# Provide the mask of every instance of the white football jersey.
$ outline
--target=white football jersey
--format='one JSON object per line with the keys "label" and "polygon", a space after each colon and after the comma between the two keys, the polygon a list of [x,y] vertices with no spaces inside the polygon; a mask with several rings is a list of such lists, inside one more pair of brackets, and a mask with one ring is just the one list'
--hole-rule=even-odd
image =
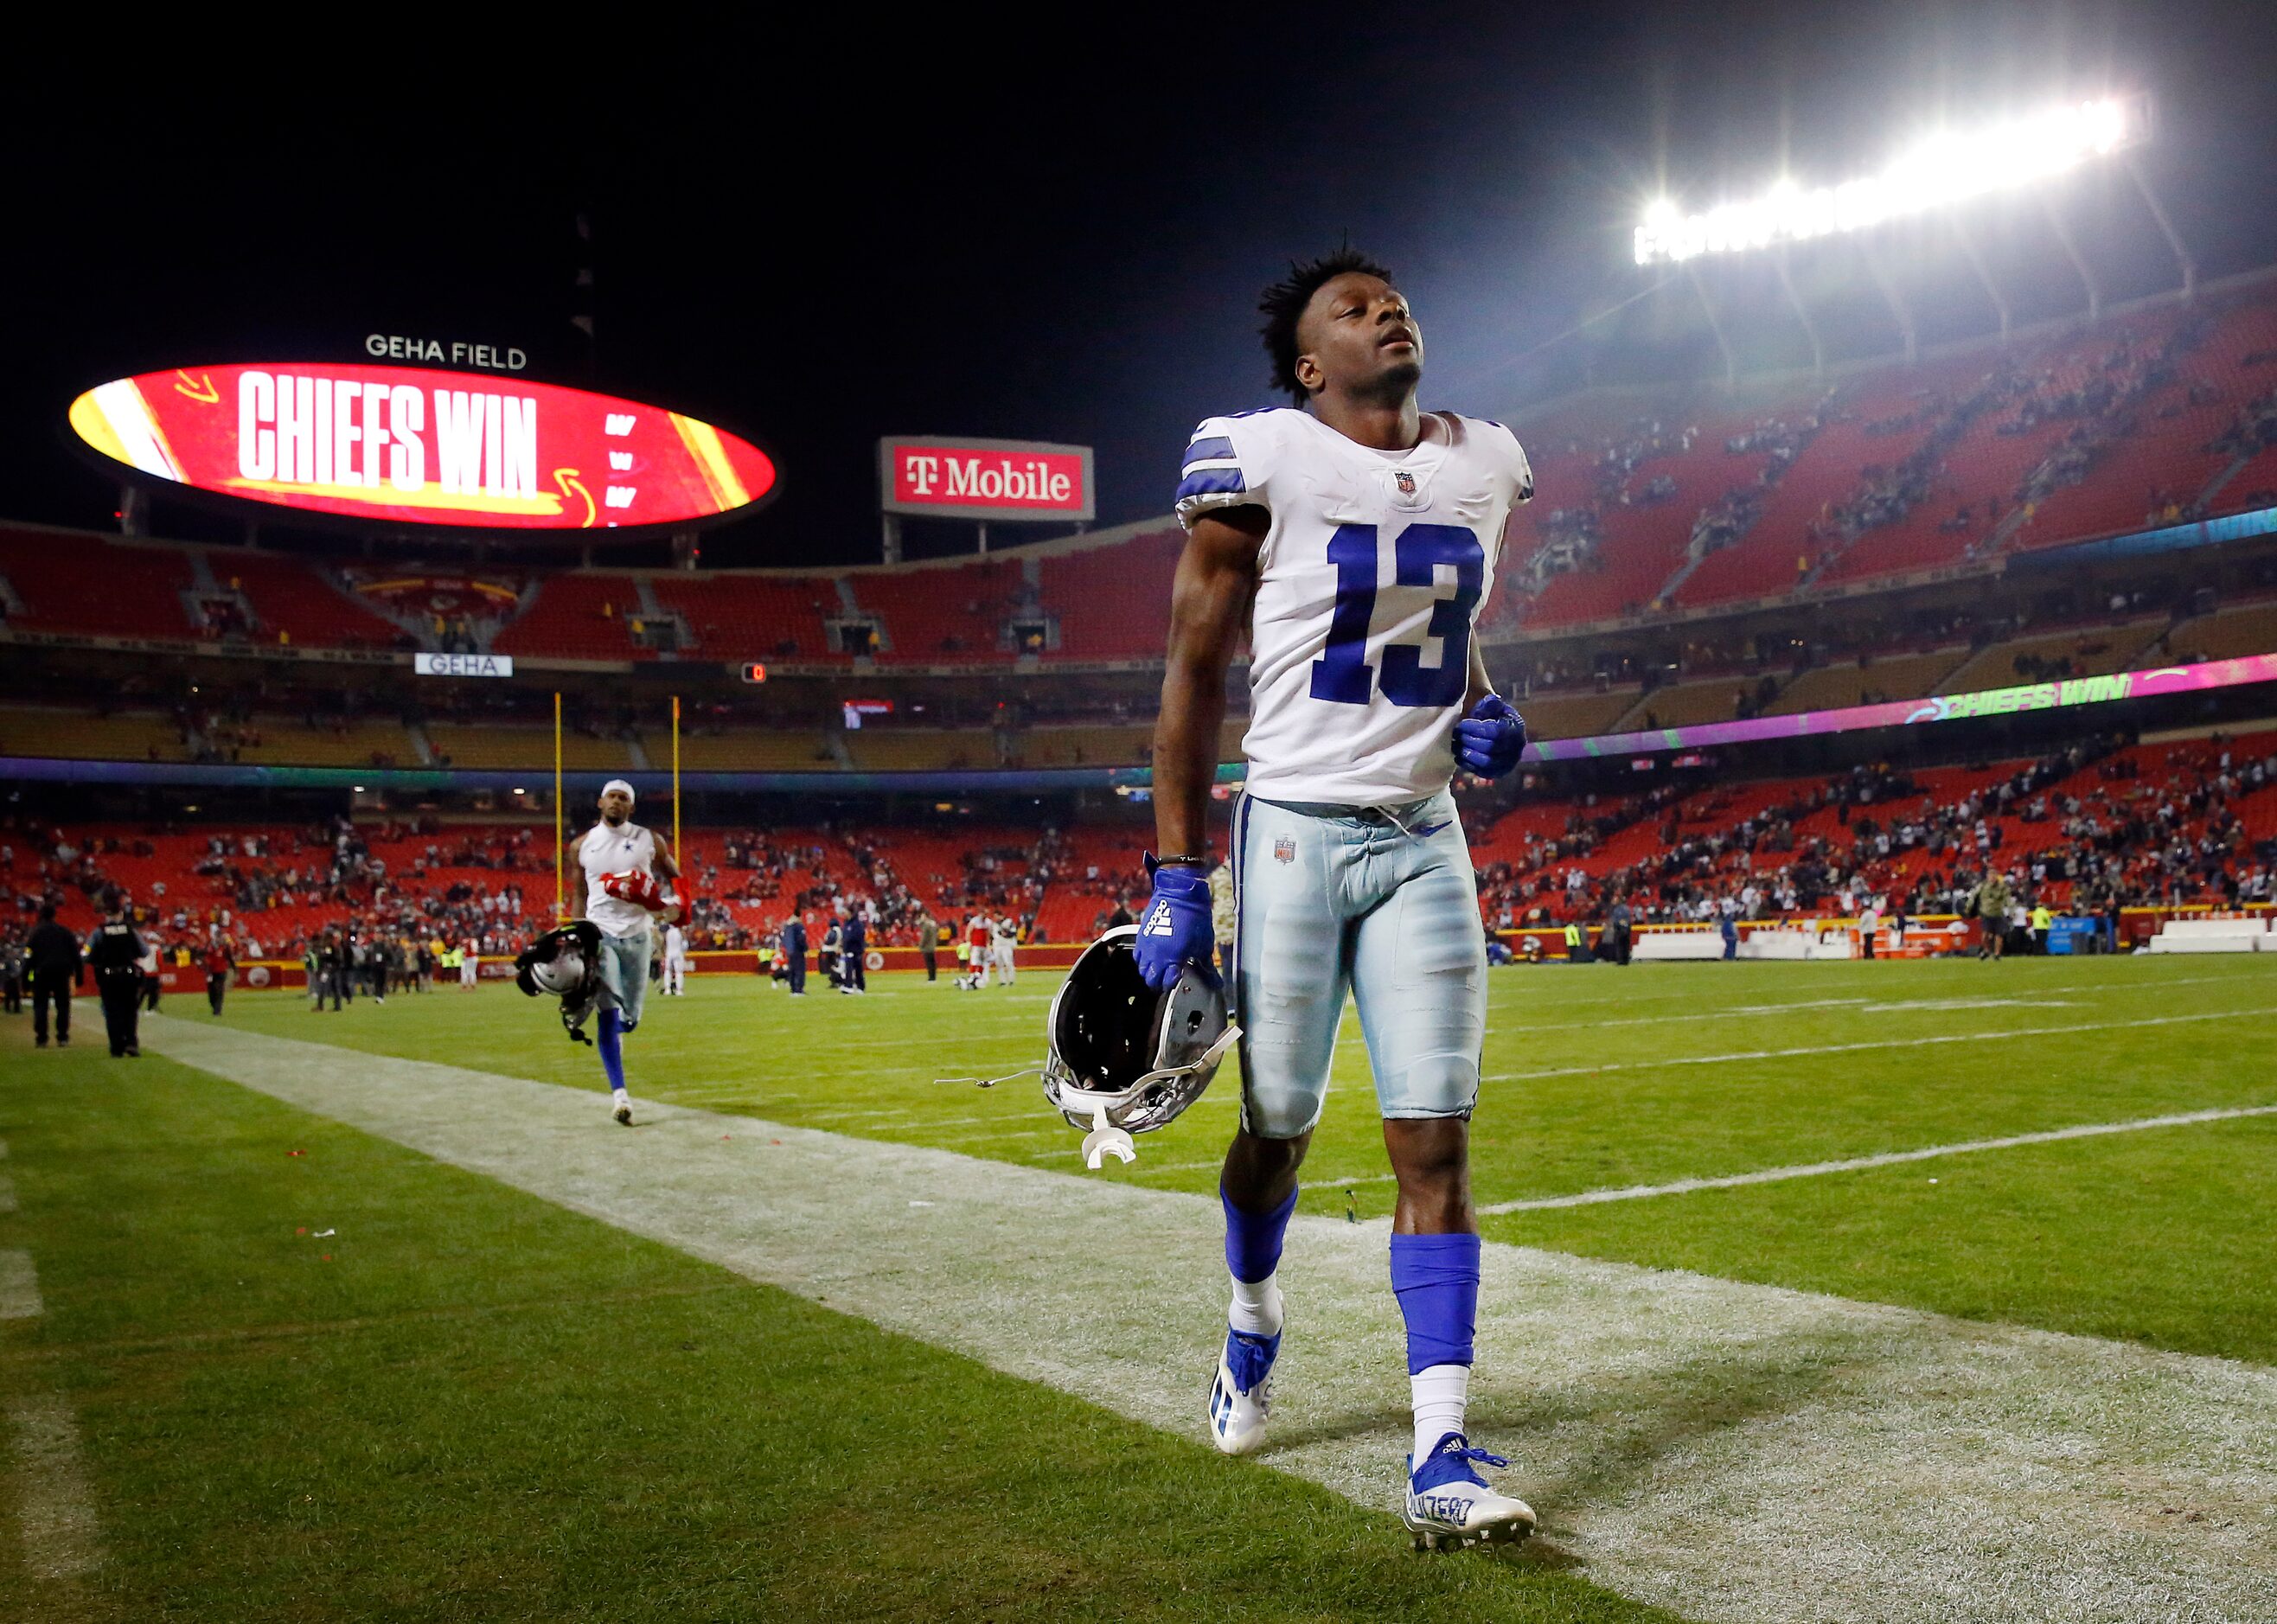
{"label": "white football jersey", "polygon": [[633,871],[650,873],[657,855],[655,838],[645,827],[628,821],[613,829],[605,821],[598,822],[580,843],[577,855],[587,885],[585,916],[609,937],[627,937],[644,934],[650,926],[650,912],[637,903],[608,895],[602,883],[610,875]]}
{"label": "white football jersey", "polygon": [[1405,453],[1363,447],[1300,409],[1273,408],[1204,420],[1186,451],[1176,512],[1185,525],[1212,510],[1253,505],[1269,513],[1251,625],[1252,720],[1245,739],[1248,791],[1271,799],[1375,806],[1420,799],[1445,788],[1453,774],[1452,728],[1464,713],[1473,627],[1490,590],[1504,525],[1514,505],[1532,498],[1531,468],[1515,437],[1500,424],[1448,413],[1424,414],[1420,443]]}

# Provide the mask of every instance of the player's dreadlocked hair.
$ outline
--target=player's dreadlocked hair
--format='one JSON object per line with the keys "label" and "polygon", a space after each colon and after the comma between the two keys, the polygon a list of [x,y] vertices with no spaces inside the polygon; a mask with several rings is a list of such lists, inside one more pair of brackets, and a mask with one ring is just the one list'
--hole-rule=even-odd
{"label": "player's dreadlocked hair", "polygon": [[1293,370],[1300,353],[1297,333],[1299,318],[1315,293],[1329,281],[1346,273],[1361,273],[1390,281],[1390,273],[1383,266],[1348,245],[1312,262],[1292,262],[1288,278],[1268,286],[1260,296],[1259,309],[1266,318],[1260,332],[1273,366],[1272,387],[1290,393],[1301,407],[1307,400],[1307,393],[1296,379]]}

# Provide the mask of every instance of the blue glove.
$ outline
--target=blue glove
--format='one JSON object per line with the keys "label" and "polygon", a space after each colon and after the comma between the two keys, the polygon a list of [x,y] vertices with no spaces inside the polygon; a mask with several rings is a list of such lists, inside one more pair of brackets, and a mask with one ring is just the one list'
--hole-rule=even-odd
{"label": "blue glove", "polygon": [[1456,724],[1453,742],[1455,757],[1461,766],[1481,778],[1499,779],[1517,767],[1527,742],[1526,727],[1519,713],[1502,698],[1490,694],[1479,701],[1468,716]]}
{"label": "blue glove", "polygon": [[1160,992],[1176,982],[1181,964],[1193,964],[1215,985],[1217,980],[1214,964],[1215,940],[1213,927],[1211,888],[1207,874],[1187,866],[1157,867],[1152,856],[1146,858],[1153,883],[1153,896],[1141,917],[1134,949],[1142,978],[1149,987]]}

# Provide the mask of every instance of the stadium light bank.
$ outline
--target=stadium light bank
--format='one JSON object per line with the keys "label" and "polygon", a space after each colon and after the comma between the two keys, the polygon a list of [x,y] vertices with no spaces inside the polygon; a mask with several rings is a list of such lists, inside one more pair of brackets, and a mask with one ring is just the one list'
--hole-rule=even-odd
{"label": "stadium light bank", "polygon": [[1984,194],[2022,187],[2141,143],[2151,135],[2151,105],[2147,93],[2061,106],[2031,117],[1968,133],[1939,133],[1904,154],[1880,174],[1833,186],[1809,189],[1785,178],[1757,199],[1687,216],[1667,198],[1652,202],[1634,234],[1636,263],[1681,263],[1703,255],[1738,252],[1870,228],[1880,223]]}

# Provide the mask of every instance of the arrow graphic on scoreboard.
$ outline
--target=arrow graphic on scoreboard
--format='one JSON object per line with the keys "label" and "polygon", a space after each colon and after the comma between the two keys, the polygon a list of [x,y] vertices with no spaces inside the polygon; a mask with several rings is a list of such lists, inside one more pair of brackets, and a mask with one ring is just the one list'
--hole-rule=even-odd
{"label": "arrow graphic on scoreboard", "polygon": [[175,389],[192,400],[206,404],[218,404],[221,393],[212,381],[209,374],[202,374],[194,380],[187,370],[177,369]]}
{"label": "arrow graphic on scoreboard", "polygon": [[581,528],[590,528],[593,525],[596,515],[595,506],[590,494],[580,482],[580,470],[574,469],[556,469],[553,472],[553,478],[566,499],[572,492],[584,502],[585,515]]}

